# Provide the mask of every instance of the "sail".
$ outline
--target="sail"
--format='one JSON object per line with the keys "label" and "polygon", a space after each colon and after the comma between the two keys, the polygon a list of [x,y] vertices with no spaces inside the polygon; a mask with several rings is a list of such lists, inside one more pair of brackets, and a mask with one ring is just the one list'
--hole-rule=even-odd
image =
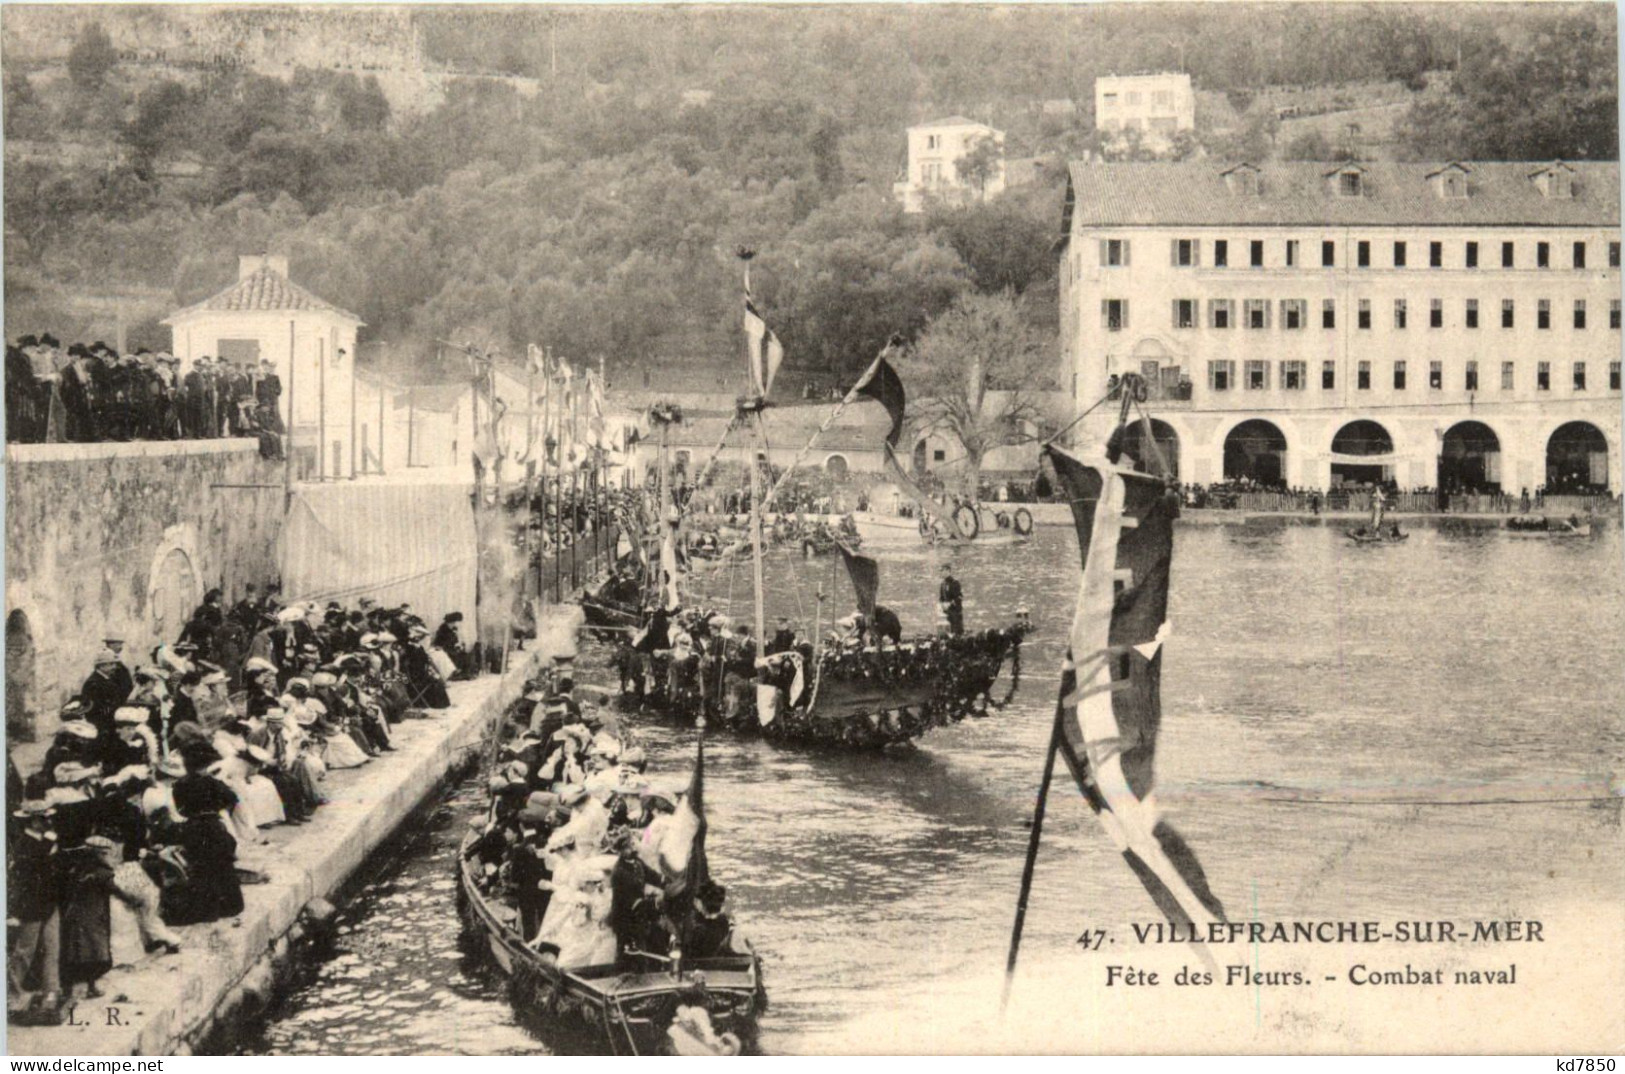
{"label": "sail", "polygon": [[665,878],[664,888],[667,905],[681,908],[703,887],[709,877],[705,846],[707,823],[703,795],[704,773],[703,738],[698,745],[696,763],[689,789],[663,835],[659,849],[659,859]]}
{"label": "sail", "polygon": [[675,506],[665,507],[665,516],[662,520],[660,560],[662,576],[661,580],[666,610],[675,610],[681,603],[678,586],[679,570],[677,559],[677,534],[681,521],[681,517]]}
{"label": "sail", "polygon": [[862,395],[876,400],[885,408],[891,421],[891,427],[885,441],[890,447],[895,448],[901,436],[906,405],[904,388],[898,375],[888,361],[888,356],[900,342],[899,337],[894,336],[850,391],[849,396]]}
{"label": "sail", "polygon": [[947,509],[936,499],[919,486],[906,473],[891,446],[888,442],[883,447],[882,453],[887,474],[900,490],[916,504],[924,514],[934,518],[944,519],[956,535],[962,538],[966,535],[961,531],[952,511]]}
{"label": "sail", "polygon": [[842,542],[836,541],[854,588],[857,608],[867,622],[872,624],[879,583],[879,566],[875,559],[857,553]]}
{"label": "sail", "polygon": [[1083,572],[1057,713],[1060,753],[1093,811],[1161,912],[1170,922],[1204,931],[1209,923],[1226,920],[1223,907],[1210,889],[1200,863],[1178,832],[1160,817],[1154,794],[1154,761],[1160,721],[1160,676],[1163,640],[1169,635],[1166,619],[1173,536],[1179,504],[1162,479],[1123,468],[1104,458],[1083,460],[1052,446],[1047,450],[1074,512]]}

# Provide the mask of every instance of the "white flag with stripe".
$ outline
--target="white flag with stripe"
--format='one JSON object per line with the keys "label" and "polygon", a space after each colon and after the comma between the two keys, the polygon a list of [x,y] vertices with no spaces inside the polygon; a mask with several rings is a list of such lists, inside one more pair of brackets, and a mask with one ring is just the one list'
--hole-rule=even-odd
{"label": "white flag with stripe", "polygon": [[748,343],[748,359],[752,390],[757,396],[766,397],[783,358],[783,349],[776,335],[768,326],[755,307],[749,290],[745,294],[744,325]]}

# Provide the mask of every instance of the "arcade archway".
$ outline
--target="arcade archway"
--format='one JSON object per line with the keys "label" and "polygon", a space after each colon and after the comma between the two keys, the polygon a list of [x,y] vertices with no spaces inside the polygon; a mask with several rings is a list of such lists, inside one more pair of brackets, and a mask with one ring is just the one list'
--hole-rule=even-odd
{"label": "arcade archway", "polygon": [[837,453],[829,456],[825,461],[824,468],[826,473],[836,481],[843,481],[847,478],[849,471],[847,459],[842,455]]}
{"label": "arcade archway", "polygon": [[1501,489],[1501,460],[1499,439],[1490,427],[1479,421],[1464,421],[1454,425],[1444,433],[1441,453],[1438,460],[1438,487],[1448,492],[1493,492]]}
{"label": "arcade archway", "polygon": [[1392,437],[1384,427],[1375,421],[1362,419],[1345,424],[1332,439],[1331,448],[1333,458],[1330,469],[1332,487],[1346,484],[1375,485],[1390,482],[1394,477],[1393,453],[1394,447]]}
{"label": "arcade archway", "polygon": [[[1122,447],[1123,455],[1133,460],[1134,468],[1140,472],[1158,474],[1156,461],[1146,442],[1143,424],[1137,420],[1125,426]],[[1170,425],[1160,420],[1151,419],[1152,442],[1160,452],[1164,463],[1168,468],[1171,478],[1177,481],[1180,473],[1179,456],[1180,445],[1178,435]]]}
{"label": "arcade archway", "polygon": [[1602,430],[1589,422],[1573,421],[1560,426],[1549,438],[1546,451],[1546,490],[1548,494],[1605,493],[1609,485],[1608,443]]}
{"label": "arcade archway", "polygon": [[1284,433],[1273,423],[1260,419],[1252,419],[1238,424],[1225,438],[1223,456],[1224,477],[1228,481],[1238,481],[1244,479],[1263,486],[1276,486],[1284,484],[1287,443]]}

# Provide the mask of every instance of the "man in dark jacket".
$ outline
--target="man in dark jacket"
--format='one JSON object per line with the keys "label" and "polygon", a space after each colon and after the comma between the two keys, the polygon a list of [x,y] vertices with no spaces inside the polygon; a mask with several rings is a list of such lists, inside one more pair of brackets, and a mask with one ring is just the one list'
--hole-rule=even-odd
{"label": "man in dark jacket", "polygon": [[106,750],[112,750],[116,741],[114,730],[114,713],[128,698],[130,689],[122,683],[117,670],[121,663],[111,650],[103,649],[96,656],[94,670],[81,687],[79,697],[86,707],[84,718],[98,730],[98,743]]}
{"label": "man in dark jacket", "polygon": [[954,636],[962,635],[964,631],[963,612],[963,596],[961,584],[953,576],[950,564],[944,563],[941,568],[942,580],[939,588],[938,605],[947,621],[949,633]]}
{"label": "man in dark jacket", "polygon": [[59,1022],[60,966],[59,867],[56,833],[52,829],[53,810],[43,798],[24,801],[13,816],[24,824],[7,842],[10,856],[9,913],[18,921],[8,965],[8,992],[33,992],[27,1022]]}

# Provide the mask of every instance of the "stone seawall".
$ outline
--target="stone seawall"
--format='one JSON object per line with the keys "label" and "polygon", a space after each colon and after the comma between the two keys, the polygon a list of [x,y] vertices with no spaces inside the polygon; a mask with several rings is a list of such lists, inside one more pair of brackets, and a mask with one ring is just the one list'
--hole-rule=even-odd
{"label": "stone seawall", "polygon": [[208,588],[219,586],[233,602],[247,583],[261,585],[277,576],[276,543],[283,517],[282,466],[259,458],[256,440],[226,439],[202,441],[8,445],[5,452],[7,721],[11,737],[27,739],[56,726],[56,708],[79,689],[105,636],[126,640],[126,662],[142,664],[159,640],[173,640]]}
{"label": "stone seawall", "polygon": [[268,828],[262,845],[238,848],[240,865],[267,874],[269,883],[244,887],[245,911],[239,918],[180,929],[185,947],[177,956],[149,956],[130,970],[114,970],[103,979],[104,998],[76,1006],[71,1024],[49,1028],[11,1027],[7,1046],[11,1055],[143,1055],[188,1054],[217,1028],[230,1025],[262,1007],[273,991],[278,966],[296,949],[306,931],[301,912],[313,898],[331,898],[455,768],[477,751],[532,671],[551,656],[574,655],[580,608],[564,605],[545,618],[537,644],[511,657],[508,673],[450,685],[453,707],[395,727],[396,750],[357,769],[330,773],[323,787],[331,800],[308,826]]}

